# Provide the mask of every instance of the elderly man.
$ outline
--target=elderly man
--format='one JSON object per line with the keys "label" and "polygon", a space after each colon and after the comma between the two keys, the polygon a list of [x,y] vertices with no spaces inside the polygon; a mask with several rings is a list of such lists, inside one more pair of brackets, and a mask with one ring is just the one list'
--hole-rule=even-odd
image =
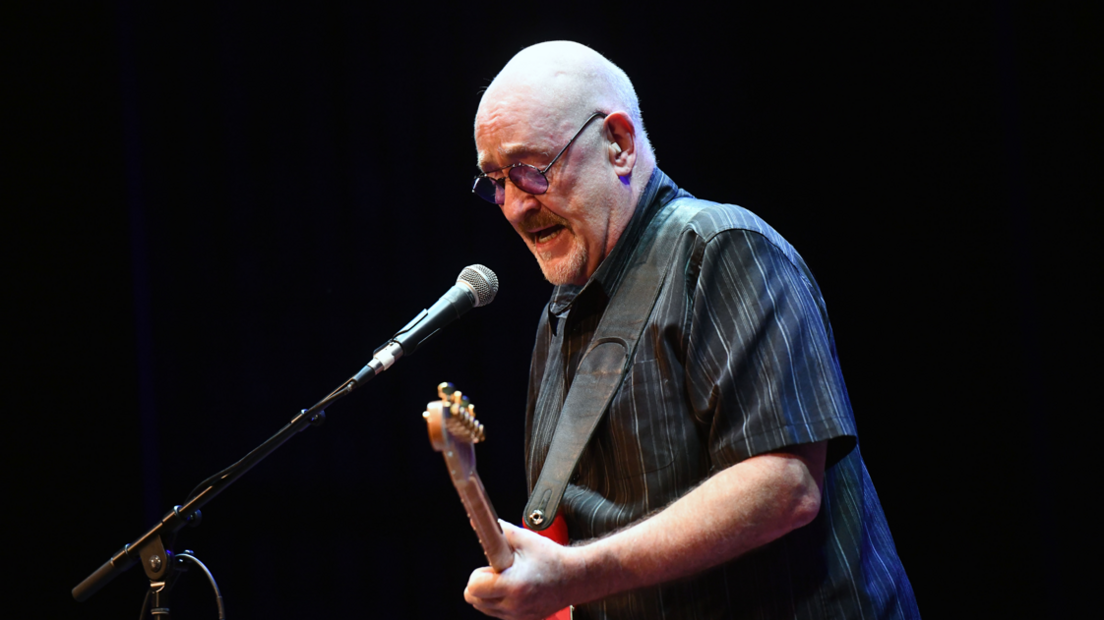
{"label": "elderly man", "polygon": [[[504,524],[516,561],[500,575],[485,567],[473,572],[464,597],[481,612],[503,618],[542,618],[573,604],[575,618],[918,618],[914,598],[856,443],[856,433],[820,290],[797,252],[766,223],[742,208],[696,200],[658,170],[631,82],[619,68],[589,48],[570,42],[549,42],[525,49],[511,60],[485,91],[474,123],[480,173],[473,191],[501,208],[555,288],[539,324],[530,377],[526,455],[530,489],[539,485],[545,464],[564,461],[558,434],[571,437],[580,415],[566,409],[598,409],[592,432],[577,443],[582,447],[558,508],[573,544],[561,547],[538,534]],[[629,362],[586,360],[608,339],[628,348]],[[616,376],[608,403],[586,391]],[[529,505],[556,506],[547,492]],[[526,518],[530,525],[546,520],[538,510]],[[628,335],[595,339],[595,333]]]}

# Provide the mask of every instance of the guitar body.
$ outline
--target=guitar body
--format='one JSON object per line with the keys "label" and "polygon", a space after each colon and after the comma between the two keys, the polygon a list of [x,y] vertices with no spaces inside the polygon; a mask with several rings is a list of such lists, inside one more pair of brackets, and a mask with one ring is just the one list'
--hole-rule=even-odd
{"label": "guitar body", "polygon": [[[483,425],[475,420],[474,407],[465,396],[449,383],[438,384],[439,400],[428,403],[423,414],[434,450],[442,453],[452,481],[460,497],[490,565],[495,572],[500,573],[513,565],[513,550],[506,540],[493,507],[476,470],[475,463],[474,445],[485,438]],[[545,530],[537,533],[562,545],[568,542],[566,523],[558,514],[551,526]],[[550,616],[548,620],[571,620],[571,608],[568,607]]]}
{"label": "guitar body", "polygon": [[[569,541],[569,537],[566,523],[561,514],[558,513],[550,526],[544,530],[534,532],[561,545],[567,545]],[[522,525],[525,529],[530,529],[523,520]]]}

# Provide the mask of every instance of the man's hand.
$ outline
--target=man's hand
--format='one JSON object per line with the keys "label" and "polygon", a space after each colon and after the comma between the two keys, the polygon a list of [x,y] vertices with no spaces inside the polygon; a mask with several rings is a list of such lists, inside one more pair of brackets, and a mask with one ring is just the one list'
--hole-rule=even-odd
{"label": "man's hand", "polygon": [[543,619],[571,604],[571,584],[577,581],[577,555],[572,548],[561,546],[535,533],[522,529],[500,520],[506,539],[514,549],[515,557],[513,565],[502,573],[496,573],[489,567],[479,568],[472,573],[464,593],[466,601],[485,614],[509,620]]}

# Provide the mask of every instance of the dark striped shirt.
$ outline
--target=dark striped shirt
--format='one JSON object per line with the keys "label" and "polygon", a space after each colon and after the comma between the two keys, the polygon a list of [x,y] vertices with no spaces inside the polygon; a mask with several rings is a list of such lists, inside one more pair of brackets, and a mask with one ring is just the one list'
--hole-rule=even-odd
{"label": "dark striped shirt", "polygon": [[[919,618],[912,591],[897,554],[881,508],[857,447],[856,432],[823,299],[811,274],[796,251],[761,219],[741,207],[709,203],[679,235],[668,276],[623,382],[581,458],[561,505],[573,541],[586,540],[616,531],[673,502],[709,476],[744,459],[802,443],[829,441],[822,507],[814,522],[721,566],[683,580],[630,592],[576,608],[575,618]],[[532,363],[527,417],[526,460],[530,490],[538,477],[577,365],[608,303],[631,264],[640,235],[675,197],[691,198],[656,169],[624,235],[585,286],[557,286],[540,320]]]}

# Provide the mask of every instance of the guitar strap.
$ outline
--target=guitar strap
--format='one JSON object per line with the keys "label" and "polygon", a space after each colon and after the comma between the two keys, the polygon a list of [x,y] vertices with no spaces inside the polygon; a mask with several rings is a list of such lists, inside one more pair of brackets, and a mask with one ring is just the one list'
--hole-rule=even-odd
{"label": "guitar strap", "polygon": [[681,231],[700,210],[711,203],[681,196],[655,214],[663,221],[646,227],[635,254],[617,290],[609,302],[589,345],[580,362],[567,396],[544,464],[524,512],[524,523],[532,530],[541,531],[552,524],[571,476],[585,447],[609,405],[632,361],[636,346],[658,299]]}

